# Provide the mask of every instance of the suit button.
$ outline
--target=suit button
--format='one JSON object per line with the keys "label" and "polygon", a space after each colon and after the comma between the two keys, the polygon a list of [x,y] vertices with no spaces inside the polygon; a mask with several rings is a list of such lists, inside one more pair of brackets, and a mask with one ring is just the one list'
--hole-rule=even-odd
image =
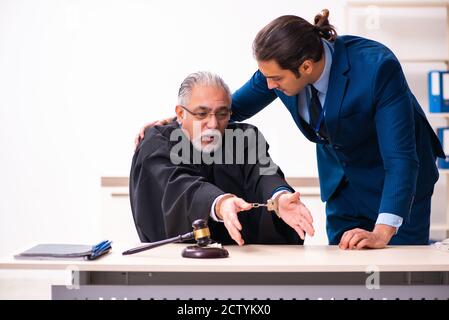
{"label": "suit button", "polygon": [[333,149],[335,150],[339,150],[342,149],[342,146],[338,145],[333,145]]}

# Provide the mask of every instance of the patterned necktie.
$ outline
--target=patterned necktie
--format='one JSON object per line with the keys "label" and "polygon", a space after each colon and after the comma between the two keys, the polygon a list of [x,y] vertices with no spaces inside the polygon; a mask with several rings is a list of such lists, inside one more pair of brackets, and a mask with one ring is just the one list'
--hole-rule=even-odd
{"label": "patterned necktie", "polygon": [[[320,116],[322,112],[322,107],[320,101],[318,97],[318,92],[316,88],[312,85],[310,85],[311,91],[311,99],[309,105],[309,112],[310,120],[309,124],[319,137],[326,139],[328,138],[328,133],[324,121],[324,115]],[[318,132],[316,131],[318,127]]]}

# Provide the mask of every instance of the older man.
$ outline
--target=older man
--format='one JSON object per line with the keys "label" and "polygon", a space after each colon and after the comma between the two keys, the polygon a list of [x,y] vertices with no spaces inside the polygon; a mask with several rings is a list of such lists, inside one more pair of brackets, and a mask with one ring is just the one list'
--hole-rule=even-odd
{"label": "older man", "polygon": [[[147,130],[145,137],[134,154],[130,176],[130,191],[131,205],[136,226],[140,239],[144,242],[152,242],[171,237],[191,231],[191,223],[197,219],[208,219],[212,239],[227,244],[235,242],[241,246],[245,243],[260,244],[302,244],[305,234],[313,235],[312,216],[299,199],[299,193],[295,193],[285,180],[282,172],[272,161],[267,152],[268,148],[262,136],[255,127],[247,124],[229,124],[230,115],[231,95],[228,87],[219,76],[206,72],[200,72],[189,75],[180,86],[176,109],[177,119],[168,125],[151,127]],[[250,202],[259,203],[266,203],[270,199],[275,212],[270,212],[265,208],[254,208]]]}

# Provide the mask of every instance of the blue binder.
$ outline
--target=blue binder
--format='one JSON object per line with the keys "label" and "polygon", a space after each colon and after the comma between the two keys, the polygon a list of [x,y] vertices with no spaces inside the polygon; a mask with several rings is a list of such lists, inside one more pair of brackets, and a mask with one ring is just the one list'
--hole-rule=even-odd
{"label": "blue binder", "polygon": [[438,136],[440,140],[443,147],[444,152],[446,156],[446,159],[438,158],[437,163],[438,167],[444,169],[449,169],[449,127],[443,127],[437,129]]}
{"label": "blue binder", "polygon": [[433,70],[428,73],[428,81],[429,103],[429,111],[438,113],[439,112],[449,112],[449,71],[443,71]]}

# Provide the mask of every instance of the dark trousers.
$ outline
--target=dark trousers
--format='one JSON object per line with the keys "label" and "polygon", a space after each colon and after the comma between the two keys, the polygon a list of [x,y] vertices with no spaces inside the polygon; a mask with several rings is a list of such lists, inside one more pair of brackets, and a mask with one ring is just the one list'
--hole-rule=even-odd
{"label": "dark trousers", "polygon": [[[372,231],[375,225],[379,204],[374,208],[370,208],[361,204],[360,194],[349,181],[343,180],[332,197],[326,202],[326,229],[330,245],[338,245],[343,234],[345,232],[355,228],[360,228],[368,231]],[[433,191],[433,187],[426,195],[414,201],[410,215],[404,219],[402,224],[397,233],[388,244],[392,245],[427,245],[429,241],[431,198]]]}

